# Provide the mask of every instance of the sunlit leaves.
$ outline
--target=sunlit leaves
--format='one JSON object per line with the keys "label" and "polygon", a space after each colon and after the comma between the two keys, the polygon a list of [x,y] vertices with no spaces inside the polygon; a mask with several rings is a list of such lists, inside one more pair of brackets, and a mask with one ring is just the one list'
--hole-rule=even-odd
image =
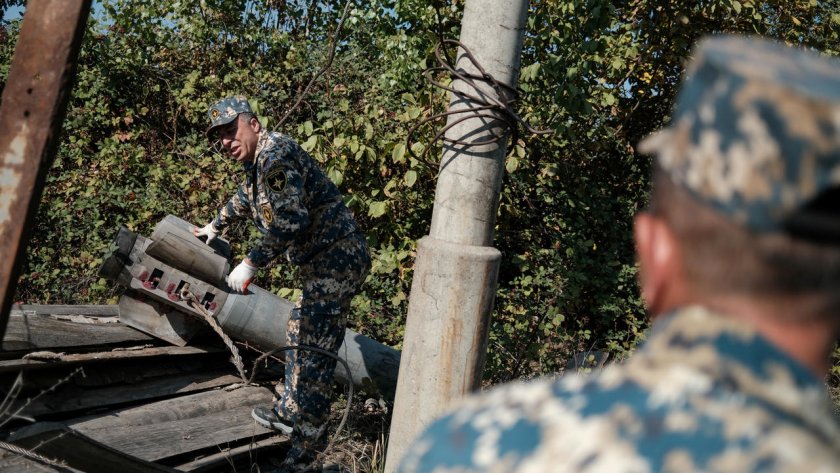
{"label": "sunlit leaves", "polygon": [[[556,130],[548,138],[523,132],[507,151],[494,244],[504,253],[493,321],[488,368],[494,379],[555,370],[574,352],[600,346],[619,354],[630,350],[645,326],[636,285],[630,229],[633,214],[645,204],[649,160],[632,152],[639,139],[666,121],[686,56],[695,40],[708,32],[754,32],[838,55],[840,15],[836,1],[773,2],[749,0],[681,2],[583,0],[531,1],[519,72],[520,95],[513,110],[536,127]],[[101,285],[93,267],[121,223],[145,236],[167,212],[200,224],[211,218],[242,178],[241,167],[212,148],[205,135],[207,105],[225,95],[247,93],[265,126],[273,130],[325,62],[339,11],[334,8],[306,10],[307,2],[102,0],[102,18],[94,18],[86,35],[56,163],[49,175],[19,293],[28,302],[109,303],[116,295],[113,285]],[[428,233],[442,144],[432,140],[442,123],[421,127],[407,144],[407,131],[421,119],[445,111],[450,95],[427,84],[420,73],[433,62],[434,46],[440,37],[457,40],[464,1],[444,2],[437,7],[426,0],[383,1],[355,2],[332,65],[278,130],[291,136],[319,162],[361,224],[373,252],[373,270],[350,315],[358,330],[396,346],[400,344],[417,240]],[[285,297],[295,297],[293,275],[274,266],[261,275],[260,285]],[[238,259],[260,236],[245,222],[228,230]],[[0,78],[7,74],[17,28],[9,24],[0,37]]]}
{"label": "sunlit leaves", "polygon": [[387,201],[374,201],[369,204],[368,209],[368,215],[372,217],[377,218],[382,217],[386,213],[388,209],[388,205]]}
{"label": "sunlit leaves", "polygon": [[413,170],[409,170],[405,173],[404,178],[404,183],[406,187],[413,187],[416,182],[417,182],[417,178],[418,176],[417,171]]}
{"label": "sunlit leaves", "polygon": [[406,148],[404,143],[397,143],[394,147],[391,154],[392,160],[396,163],[404,163],[405,161]]}

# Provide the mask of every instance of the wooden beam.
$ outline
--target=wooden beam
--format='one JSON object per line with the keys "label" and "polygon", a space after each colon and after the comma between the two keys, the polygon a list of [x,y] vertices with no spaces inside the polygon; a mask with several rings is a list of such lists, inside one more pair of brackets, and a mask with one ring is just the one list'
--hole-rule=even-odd
{"label": "wooden beam", "polygon": [[[42,396],[28,406],[21,414],[28,417],[38,418],[42,416],[83,412],[87,410],[108,408],[122,404],[159,399],[176,395],[183,395],[234,384],[242,382],[239,377],[219,371],[213,371],[163,376],[141,381],[137,383],[91,388],[74,385],[61,386],[55,392]],[[16,411],[25,401],[17,402],[12,411]]]}
{"label": "wooden beam", "polygon": [[198,355],[222,352],[223,348],[202,348],[189,346],[187,347],[154,347],[102,352],[74,354],[67,354],[48,352],[30,354],[36,357],[28,359],[10,360],[0,361],[0,373],[22,371],[20,370],[43,369],[66,365],[85,364],[95,362],[115,361],[166,356],[173,356]]}
{"label": "wooden beam", "polygon": [[262,438],[276,434],[257,425],[250,415],[251,409],[257,405],[272,403],[272,392],[266,388],[249,386],[230,391],[217,390],[183,396],[137,407],[108,413],[89,420],[72,423],[71,428],[124,453],[149,461],[156,461],[209,447],[225,448],[230,443],[252,438]]}
{"label": "wooden beam", "polygon": [[61,316],[35,315],[25,312],[11,312],[2,342],[2,351],[63,349],[90,346],[99,346],[100,350],[109,349],[108,345],[153,343],[156,339],[137,330],[119,323],[114,317],[108,317],[105,322],[100,319],[90,319],[76,322],[74,318],[79,316],[64,316],[69,320],[62,320]]}
{"label": "wooden beam", "polygon": [[54,305],[48,304],[44,305],[40,304],[14,304],[11,309],[11,315],[22,315],[26,314],[35,315],[79,315],[95,317],[119,317],[119,306],[114,304],[108,305]]}
{"label": "wooden beam", "polygon": [[47,172],[53,162],[75,73],[77,60],[92,0],[29,0],[0,104],[0,256],[0,323],[0,336],[4,333],[30,231],[35,217]]}
{"label": "wooden beam", "polygon": [[222,449],[239,445],[252,439],[260,440],[277,434],[256,424],[250,416],[251,407],[272,402],[272,391],[263,387],[248,386],[232,390],[215,390],[181,396],[135,407],[117,410],[64,422],[40,422],[15,430],[8,439],[14,444],[31,447],[47,441],[38,451],[45,455],[66,460],[69,464],[86,471],[128,471],[121,468],[89,470],[79,466],[68,456],[70,448],[65,442],[75,445],[81,438],[122,456],[142,462],[148,462],[181,457],[190,453],[209,448]]}
{"label": "wooden beam", "polygon": [[44,424],[30,436],[13,441],[14,444],[32,450],[38,454],[65,462],[72,467],[87,473],[177,473],[176,470],[137,458],[103,444],[81,433],[68,428],[60,424]]}
{"label": "wooden beam", "polygon": [[[179,471],[197,473],[203,473],[221,471],[223,467],[233,466],[232,470],[237,472],[236,463],[244,458],[247,459],[249,464],[254,462],[255,456],[267,451],[272,451],[285,444],[289,443],[288,437],[274,436],[264,439],[250,442],[247,444],[231,448],[224,448],[220,451],[216,453],[207,455],[188,462],[175,465],[173,466]],[[248,465],[244,465],[243,471],[248,470]]]}

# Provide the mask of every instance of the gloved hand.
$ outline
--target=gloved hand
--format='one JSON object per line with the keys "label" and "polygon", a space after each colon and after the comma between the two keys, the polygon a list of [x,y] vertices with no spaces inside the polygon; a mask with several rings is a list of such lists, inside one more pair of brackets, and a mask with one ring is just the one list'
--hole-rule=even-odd
{"label": "gloved hand", "polygon": [[206,236],[207,238],[205,243],[209,245],[218,235],[221,231],[214,227],[212,221],[200,229],[195,226],[192,230],[193,235],[197,237]]}
{"label": "gloved hand", "polygon": [[235,291],[241,293],[245,293],[249,284],[250,284],[256,273],[258,268],[248,263],[247,260],[244,260],[232,270],[226,279],[229,287]]}

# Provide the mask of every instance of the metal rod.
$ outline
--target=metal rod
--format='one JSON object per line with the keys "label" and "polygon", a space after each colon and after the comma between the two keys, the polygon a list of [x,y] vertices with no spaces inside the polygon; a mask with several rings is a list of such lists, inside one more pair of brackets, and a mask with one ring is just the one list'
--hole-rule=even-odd
{"label": "metal rod", "polygon": [[90,8],[91,0],[30,0],[27,6],[8,78],[2,94],[2,105],[0,109],[0,338],[4,334],[18,279],[24,254],[48,170],[53,163],[67,103],[75,74],[76,64]]}

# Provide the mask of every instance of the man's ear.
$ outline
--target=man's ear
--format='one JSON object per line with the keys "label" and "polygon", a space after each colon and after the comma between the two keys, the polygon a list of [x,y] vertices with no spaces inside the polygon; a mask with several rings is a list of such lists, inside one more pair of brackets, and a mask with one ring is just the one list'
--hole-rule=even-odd
{"label": "man's ear", "polygon": [[681,258],[677,239],[670,227],[660,218],[652,214],[644,212],[635,216],[634,229],[634,235],[639,266],[639,282],[644,300],[648,310],[653,316],[670,310],[682,302],[684,283]]}
{"label": "man's ear", "polygon": [[258,133],[262,128],[261,124],[257,118],[253,116],[249,119],[249,124],[252,129],[255,133]]}

